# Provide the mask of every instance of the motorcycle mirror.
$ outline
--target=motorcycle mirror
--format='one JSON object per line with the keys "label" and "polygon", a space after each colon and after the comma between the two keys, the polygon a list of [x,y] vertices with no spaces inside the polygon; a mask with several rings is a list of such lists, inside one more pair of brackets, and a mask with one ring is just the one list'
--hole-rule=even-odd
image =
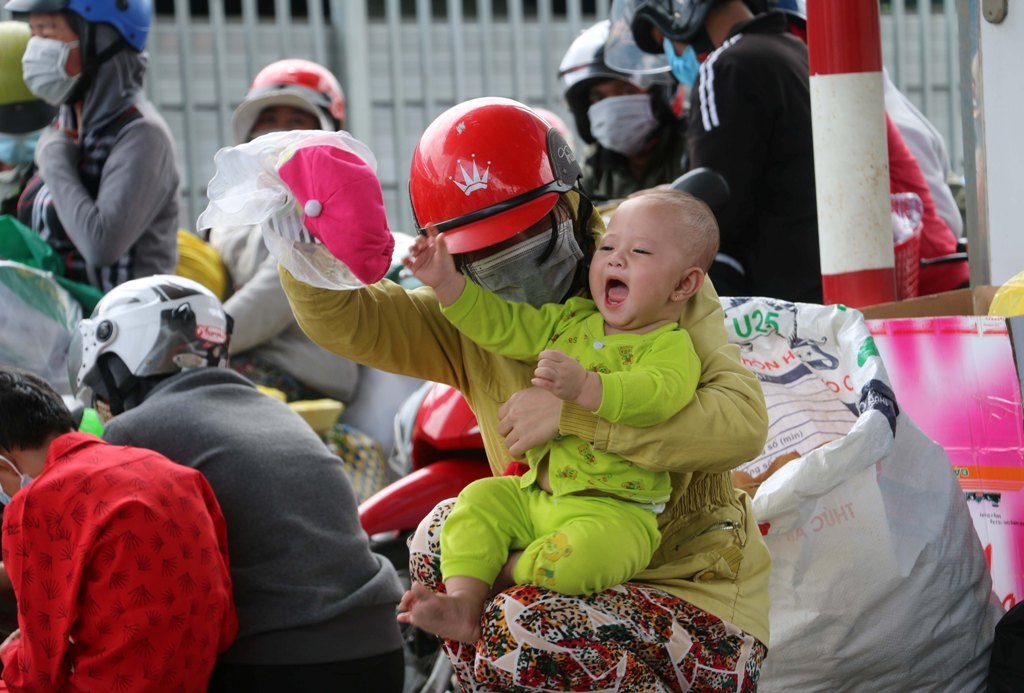
{"label": "motorcycle mirror", "polygon": [[706,203],[717,216],[720,212],[723,206],[730,196],[729,186],[725,178],[719,173],[707,167],[700,167],[691,170],[677,178],[671,185],[673,189],[689,193]]}

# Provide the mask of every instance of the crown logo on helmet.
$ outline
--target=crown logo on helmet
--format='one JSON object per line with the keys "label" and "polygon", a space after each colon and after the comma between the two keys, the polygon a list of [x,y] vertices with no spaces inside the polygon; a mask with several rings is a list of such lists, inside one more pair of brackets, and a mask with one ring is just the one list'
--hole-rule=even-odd
{"label": "crown logo on helmet", "polygon": [[467,196],[478,190],[484,189],[488,188],[489,170],[490,161],[487,162],[487,166],[481,173],[475,160],[474,154],[471,171],[467,171],[466,167],[459,161],[459,168],[464,182],[456,181],[454,177],[449,177],[464,193]]}

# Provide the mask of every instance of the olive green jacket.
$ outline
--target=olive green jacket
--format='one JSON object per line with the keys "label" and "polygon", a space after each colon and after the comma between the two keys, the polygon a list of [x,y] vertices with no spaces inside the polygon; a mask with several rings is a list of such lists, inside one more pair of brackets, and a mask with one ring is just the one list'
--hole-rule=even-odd
{"label": "olive green jacket", "polygon": [[[768,645],[768,586],[771,559],[754,517],[748,495],[732,488],[729,471],[762,452],[767,433],[767,413],[759,381],[740,364],[738,347],[727,343],[723,312],[715,291],[708,281],[683,314],[681,325],[689,331],[702,365],[701,383],[693,402],[663,424],[640,429],[604,421],[570,403],[563,403],[559,431],[589,439],[595,447],[612,452],[653,470],[666,470],[672,474],[673,492],[665,512],[659,516],[663,540],[649,567],[635,580],[657,586],[741,628]],[[531,364],[495,356],[463,336],[442,314],[432,290],[426,287],[408,291],[386,280],[359,290],[331,291],[303,284],[281,269],[282,283],[299,324],[314,341],[338,354],[377,368],[452,385],[462,392],[478,417],[490,465],[497,475],[512,459],[497,428],[497,410],[512,394],[530,385]]]}

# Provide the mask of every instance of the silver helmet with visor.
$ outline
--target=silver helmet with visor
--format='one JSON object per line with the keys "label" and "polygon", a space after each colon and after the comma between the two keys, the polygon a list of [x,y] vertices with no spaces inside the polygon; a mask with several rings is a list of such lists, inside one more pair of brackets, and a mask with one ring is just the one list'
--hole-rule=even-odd
{"label": "silver helmet with visor", "polygon": [[91,317],[80,321],[72,338],[68,361],[69,379],[72,390],[83,403],[92,406],[98,400],[106,401],[114,415],[137,405],[157,380],[190,368],[227,366],[231,321],[215,294],[195,281],[173,275],[156,275],[123,283],[106,294],[96,307]]}

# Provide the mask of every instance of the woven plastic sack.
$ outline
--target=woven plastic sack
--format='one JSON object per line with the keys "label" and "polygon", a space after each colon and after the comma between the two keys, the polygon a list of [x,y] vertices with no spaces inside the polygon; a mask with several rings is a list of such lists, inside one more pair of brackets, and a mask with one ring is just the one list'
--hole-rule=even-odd
{"label": "woven plastic sack", "polygon": [[83,315],[80,303],[58,283],[52,273],[30,267],[21,263],[0,259],[0,363],[28,370],[43,378],[61,395],[71,395],[67,369],[67,353],[73,332]]}
{"label": "woven plastic sack", "polygon": [[[763,454],[743,468],[754,477],[775,469],[757,488],[752,502],[773,558],[770,592],[771,644],[760,678],[760,691],[983,691],[994,627],[1003,610],[991,591],[991,577],[965,501],[944,450],[924,435],[895,402],[888,375],[860,313],[843,307],[785,303],[766,299],[722,299],[731,340],[740,345],[744,363],[761,381],[769,410],[769,437]],[[778,466],[788,455],[796,458]]]}

